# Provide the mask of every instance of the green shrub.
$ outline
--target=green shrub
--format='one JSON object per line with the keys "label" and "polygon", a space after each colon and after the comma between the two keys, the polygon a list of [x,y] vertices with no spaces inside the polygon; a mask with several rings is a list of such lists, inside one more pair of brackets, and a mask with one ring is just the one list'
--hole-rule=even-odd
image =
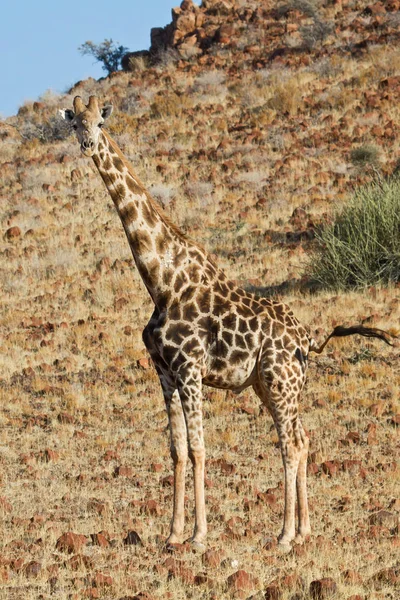
{"label": "green shrub", "polygon": [[355,148],[351,151],[350,156],[351,162],[356,166],[360,168],[372,167],[376,167],[379,163],[380,153],[379,149],[375,145],[365,145]]}
{"label": "green shrub", "polygon": [[312,277],[325,287],[341,290],[400,281],[400,177],[396,176],[388,180],[378,180],[357,190],[348,206],[335,218],[333,223],[317,234],[319,248],[311,259],[310,270]]}

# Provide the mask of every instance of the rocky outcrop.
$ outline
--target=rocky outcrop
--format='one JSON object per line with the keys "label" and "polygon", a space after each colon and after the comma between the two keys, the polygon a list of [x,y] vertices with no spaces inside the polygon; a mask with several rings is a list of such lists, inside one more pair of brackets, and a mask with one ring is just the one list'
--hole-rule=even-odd
{"label": "rocky outcrop", "polygon": [[152,28],[151,33],[151,44],[150,53],[154,56],[169,48],[177,50],[182,58],[201,54],[214,43],[228,44],[235,29],[233,24],[238,8],[235,0],[204,0],[201,6],[196,5],[192,0],[183,0],[180,6],[172,9],[172,22],[163,28]]}

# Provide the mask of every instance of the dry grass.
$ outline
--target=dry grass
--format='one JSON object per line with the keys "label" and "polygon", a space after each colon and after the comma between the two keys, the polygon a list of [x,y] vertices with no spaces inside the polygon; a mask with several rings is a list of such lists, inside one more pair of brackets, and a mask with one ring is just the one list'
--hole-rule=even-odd
{"label": "dry grass", "polygon": [[[301,575],[307,587],[314,578],[331,577],[337,582],[336,600],[356,595],[373,600],[396,598],[396,584],[376,573],[397,563],[399,529],[395,523],[371,525],[371,516],[383,508],[396,517],[400,513],[397,458],[400,374],[397,349],[358,339],[333,340],[323,356],[311,359],[308,383],[301,402],[302,419],[311,437],[310,463],[319,469],[308,478],[313,535],[308,543],[283,556],[265,542],[279,533],[283,510],[281,457],[272,423],[249,390],[238,396],[208,389],[204,390],[209,546],[222,551],[227,559],[219,569],[203,565],[201,555],[186,553],[176,555],[194,575],[205,574],[210,583],[189,584],[168,574],[162,541],[168,533],[172,501],[167,422],[156,373],[137,362],[146,356],[140,334],[153,309],[133,264],[119,219],[92,164],[81,156],[73,138],[51,142],[23,139],[14,128],[0,123],[1,230],[19,226],[21,235],[11,241],[2,237],[0,272],[0,441],[1,482],[0,599],[39,599],[121,598],[145,591],[155,598],[229,599],[235,595],[227,586],[227,576],[241,568],[259,578],[258,586],[242,595],[247,598],[288,574]],[[374,327],[399,329],[400,308],[398,287],[375,287],[362,292],[309,294],[302,278],[313,239],[299,236],[347,202],[349,192],[370,177],[350,164],[351,149],[367,144],[380,148],[383,176],[394,170],[399,150],[399,103],[387,99],[381,79],[398,75],[398,48],[381,43],[358,55],[342,50],[363,37],[345,28],[350,20],[341,22],[334,44],[342,51],[328,56],[318,49],[311,64],[268,64],[255,70],[256,58],[239,49],[264,38],[266,29],[256,23],[240,33],[235,53],[211,51],[204,67],[190,62],[181,67],[175,56],[156,67],[134,72],[134,89],[128,72],[99,82],[90,79],[62,98],[44,96],[39,107],[27,102],[20,115],[8,121],[18,127],[45,122],[59,105],[70,107],[74,94],[97,94],[117,105],[110,129],[142,179],[164,205],[171,218],[218,257],[228,276],[260,290],[278,293],[319,340],[338,323],[354,324],[369,318]],[[69,530],[89,538],[79,553],[82,561],[56,549],[56,540]],[[188,474],[186,535],[192,532],[192,481]],[[122,541],[130,529],[139,532],[144,546],[126,546]],[[104,530],[109,546],[95,546],[90,535]],[[272,488],[277,501],[269,506],[256,494]],[[338,461],[339,468],[333,477],[323,471],[326,461]],[[235,465],[236,471],[226,474],[217,459]],[[101,583],[98,573],[112,576],[111,586]],[[297,590],[284,588],[281,598],[289,600]],[[366,104],[369,91],[376,92],[378,103]],[[353,582],[344,576],[349,568],[360,575]],[[361,461],[349,469],[341,470],[345,460]],[[306,215],[298,221],[294,209],[302,209]],[[320,8],[325,19],[334,6]],[[358,13],[368,2],[357,2]]]}

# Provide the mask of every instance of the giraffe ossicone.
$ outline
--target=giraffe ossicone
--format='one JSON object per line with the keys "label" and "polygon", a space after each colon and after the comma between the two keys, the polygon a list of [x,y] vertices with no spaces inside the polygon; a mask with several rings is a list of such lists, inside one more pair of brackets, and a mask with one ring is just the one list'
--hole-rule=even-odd
{"label": "giraffe ossicone", "polygon": [[[236,286],[214,263],[204,249],[188,238],[174,225],[148,193],[117,145],[102,126],[113,110],[111,105],[100,107],[96,97],[91,95],[87,107],[78,95],[74,100],[74,110],[68,109],[59,112],[75,129],[83,154],[92,157],[120,216],[136,265],[155,306],[153,314],[143,332],[143,339],[159,376],[169,420],[171,453],[174,466],[173,515],[168,543],[180,542],[184,531],[184,497],[186,465],[188,456],[194,467],[195,525],[191,541],[202,549],[207,531],[204,491],[205,453],[202,418],[202,385],[238,391],[251,387],[270,412],[278,432],[284,468],[285,500],[283,525],[279,540],[281,546],[287,549],[293,540],[301,543],[310,532],[306,483],[309,440],[301,423],[298,412],[299,397],[305,381],[309,351],[321,352],[330,337],[357,334],[369,337],[377,337],[390,344],[389,334],[381,330],[359,326],[349,328],[337,327],[319,348],[285,304],[271,299],[260,298]],[[296,530],[295,518],[296,496],[298,521]]]}

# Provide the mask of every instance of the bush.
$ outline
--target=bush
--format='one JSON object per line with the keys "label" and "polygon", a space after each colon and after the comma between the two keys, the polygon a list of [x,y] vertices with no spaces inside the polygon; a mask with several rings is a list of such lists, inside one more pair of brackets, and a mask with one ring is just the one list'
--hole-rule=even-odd
{"label": "bush", "polygon": [[353,149],[350,154],[350,158],[352,163],[359,168],[378,167],[380,154],[379,150],[376,146],[372,145],[365,145]]}
{"label": "bush", "polygon": [[91,41],[87,41],[78,48],[78,49],[82,55],[92,55],[97,61],[102,63],[102,67],[109,74],[120,69],[122,57],[128,52],[128,48],[121,46],[116,46],[112,39],[106,39],[100,44],[96,45]]}
{"label": "bush", "polygon": [[333,223],[316,235],[321,246],[311,260],[310,269],[312,277],[325,287],[339,290],[359,288],[374,285],[400,281],[400,176],[395,176],[388,180],[378,180],[358,190],[349,204],[335,219]]}

